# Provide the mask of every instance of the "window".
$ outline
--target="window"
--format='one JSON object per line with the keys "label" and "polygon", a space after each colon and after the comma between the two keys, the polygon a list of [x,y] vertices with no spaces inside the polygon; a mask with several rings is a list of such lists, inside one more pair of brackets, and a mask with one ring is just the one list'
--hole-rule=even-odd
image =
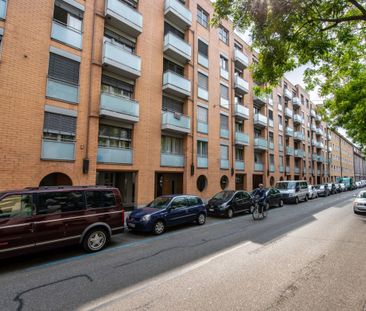
{"label": "window", "polygon": [[132,41],[121,35],[109,29],[105,29],[104,37],[108,39],[113,40],[113,43],[126,50],[132,53],[135,53],[136,44]]}
{"label": "window", "polygon": [[198,72],[198,86],[203,89],[206,90],[208,90],[208,76],[207,76],[204,74],[200,72]]}
{"label": "window", "polygon": [[235,96],[234,100],[235,104],[238,104],[243,105],[243,97],[237,94],[235,94]]}
{"label": "window", "polygon": [[262,155],[257,153],[254,153],[254,157],[255,163],[260,164],[262,164]]}
{"label": "window", "polygon": [[1,28],[0,31],[0,53],[1,51],[1,47],[2,45],[1,46],[2,42],[3,36],[1,31],[3,30]]}
{"label": "window", "polygon": [[283,124],[283,119],[281,115],[278,115],[279,124],[283,125],[281,124]]}
{"label": "window", "polygon": [[228,45],[229,43],[229,34],[228,30],[221,25],[219,27],[219,39],[223,42]]}
{"label": "window", "polygon": [[82,12],[77,9],[74,7],[62,1],[58,0],[56,0],[55,3],[53,19],[59,23],[78,31],[81,32],[82,28]]}
{"label": "window", "polygon": [[197,22],[201,25],[206,28],[208,28],[209,18],[209,14],[199,6],[197,8]]}
{"label": "window", "polygon": [[281,145],[283,144],[283,137],[284,136],[280,135],[279,136],[278,144]]}
{"label": "window", "polygon": [[269,140],[272,144],[274,141],[274,137],[273,132],[269,132]]}
{"label": "window", "polygon": [[244,125],[242,121],[236,121],[235,124],[235,131],[238,132],[244,132]]}
{"label": "window", "polygon": [[187,207],[188,203],[185,197],[179,197],[175,198],[171,204],[171,208],[174,209]]}
{"label": "window", "polygon": [[279,156],[279,164],[282,165],[283,165],[284,161],[283,163],[283,156]]}
{"label": "window", "polygon": [[228,120],[228,116],[221,114],[220,115],[220,128],[223,129],[229,129]]}
{"label": "window", "polygon": [[116,202],[114,194],[112,191],[87,191],[85,192],[86,196],[86,207],[89,208],[111,208],[116,206]]}
{"label": "window", "polygon": [[179,155],[183,154],[183,140],[180,138],[179,138],[168,136],[163,135],[161,141],[161,152],[164,153],[175,154],[179,154]]}
{"label": "window", "polygon": [[43,138],[51,140],[60,141],[74,141],[76,132],[76,117],[69,116],[55,113],[45,112],[44,119]]}
{"label": "window", "polygon": [[172,71],[178,74],[179,75],[183,76],[184,74],[184,67],[181,66],[169,60],[164,58],[163,64],[163,68],[164,72],[168,71]]}
{"label": "window", "polygon": [[241,45],[239,42],[235,41],[234,43],[234,47],[237,51],[238,50],[242,51],[243,49],[242,43]]}
{"label": "window", "polygon": [[228,187],[229,183],[229,180],[227,176],[225,175],[223,175],[220,180],[220,186],[222,190],[224,190]]}
{"label": "window", "polygon": [[226,145],[220,145],[220,151],[221,159],[224,160],[228,160],[229,155],[228,154],[228,146]]}
{"label": "window", "polygon": [[273,111],[272,110],[268,110],[269,114],[269,119],[272,120],[273,120]]}
{"label": "window", "polygon": [[37,214],[50,214],[63,212],[76,211],[81,210],[85,208],[84,196],[82,191],[64,191],[60,192],[49,192],[39,193],[37,196],[37,205],[36,203]]}
{"label": "window", "polygon": [[54,79],[66,82],[74,85],[78,85],[79,81],[79,69],[80,65],[79,62],[70,59],[53,53],[50,53],[49,65],[48,76]]}
{"label": "window", "polygon": [[201,192],[206,188],[207,183],[207,179],[204,175],[200,175],[197,180],[196,185],[197,185],[197,189]]}
{"label": "window", "polygon": [[278,99],[278,104],[281,105],[282,103],[282,97],[279,95],[277,95]]}
{"label": "window", "polygon": [[100,124],[99,129],[99,133],[98,146],[101,147],[116,148],[127,149],[131,149],[132,141],[132,133],[131,129],[125,128],[106,125]]}
{"label": "window", "polygon": [[275,155],[271,154],[269,156],[269,161],[270,165],[274,165],[274,156]]}
{"label": "window", "polygon": [[164,35],[169,34],[167,33],[172,33],[177,36],[183,40],[185,39],[185,37],[184,33],[179,30],[178,29],[174,27],[170,24],[166,22],[164,24]]}
{"label": "window", "polygon": [[172,97],[163,96],[163,101],[162,106],[163,110],[170,111],[174,112],[183,113],[183,105],[184,103],[178,100],[171,98]]}
{"label": "window", "polygon": [[208,122],[208,109],[204,108],[205,107],[198,106],[197,109],[197,118],[198,122],[207,124]]}
{"label": "window", "polygon": [[228,62],[227,58],[223,57],[225,56],[220,55],[220,68],[225,71],[228,71]]}
{"label": "window", "polygon": [[32,215],[33,206],[32,199],[32,195],[22,195],[10,195],[4,198],[0,202],[0,219],[18,217],[27,217]]}
{"label": "window", "polygon": [[254,134],[255,138],[258,138],[262,136],[261,131],[260,129],[254,129]]}
{"label": "window", "polygon": [[208,156],[208,143],[204,141],[197,141],[197,155],[198,157],[207,158]]}
{"label": "window", "polygon": [[244,149],[242,148],[237,147],[236,149],[235,147],[235,160],[240,161],[244,161]]}
{"label": "window", "polygon": [[198,53],[206,58],[208,58],[208,45],[204,42],[198,39]]}
{"label": "window", "polygon": [[188,202],[188,205],[191,206],[196,206],[202,204],[202,202],[200,198],[196,197],[189,197],[187,198]]}
{"label": "window", "polygon": [[122,2],[126,4],[135,9],[137,9],[137,4],[138,0],[121,0]]}
{"label": "window", "polygon": [[229,91],[228,87],[222,84],[220,84],[220,94],[221,98],[226,99],[228,100],[229,98]]}
{"label": "window", "polygon": [[103,75],[102,78],[101,90],[103,93],[107,93],[116,96],[124,97],[130,99],[132,99],[134,91],[134,86],[125,82],[116,79],[108,76]]}

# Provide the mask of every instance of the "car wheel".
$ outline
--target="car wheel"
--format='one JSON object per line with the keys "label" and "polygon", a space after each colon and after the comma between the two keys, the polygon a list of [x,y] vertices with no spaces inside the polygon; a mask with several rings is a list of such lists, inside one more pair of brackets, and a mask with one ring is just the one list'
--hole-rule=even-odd
{"label": "car wheel", "polygon": [[230,208],[229,208],[226,213],[228,218],[232,218],[234,214],[233,210]]}
{"label": "car wheel", "polygon": [[299,202],[299,198],[297,197],[295,197],[295,204],[298,204]]}
{"label": "car wheel", "polygon": [[283,207],[284,204],[282,198],[279,203],[279,207]]}
{"label": "car wheel", "polygon": [[202,225],[205,224],[206,220],[206,215],[204,213],[200,213],[197,218],[197,223],[198,225]]}
{"label": "car wheel", "polygon": [[88,252],[95,252],[99,251],[104,248],[108,241],[108,236],[106,230],[101,228],[94,228],[96,229],[91,229],[86,235],[83,240],[83,248]]}
{"label": "car wheel", "polygon": [[163,221],[159,220],[154,224],[153,231],[153,232],[155,235],[159,235],[163,233],[164,233],[165,229],[165,225]]}

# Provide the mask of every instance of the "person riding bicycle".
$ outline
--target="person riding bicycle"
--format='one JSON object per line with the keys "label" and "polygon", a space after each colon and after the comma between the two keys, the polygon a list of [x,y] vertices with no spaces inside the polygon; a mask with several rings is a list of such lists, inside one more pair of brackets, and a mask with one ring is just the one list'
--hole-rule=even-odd
{"label": "person riding bicycle", "polygon": [[258,196],[261,202],[264,198],[265,200],[265,196],[266,190],[265,192],[264,186],[261,182],[258,186],[259,187],[255,189],[252,194],[253,194],[254,197],[257,197]]}

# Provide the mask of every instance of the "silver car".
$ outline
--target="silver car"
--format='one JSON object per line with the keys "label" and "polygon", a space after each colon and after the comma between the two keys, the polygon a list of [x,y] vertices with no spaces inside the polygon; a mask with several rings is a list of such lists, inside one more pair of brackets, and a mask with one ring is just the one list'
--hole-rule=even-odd
{"label": "silver car", "polygon": [[366,216],[366,191],[362,191],[356,196],[355,194],[355,199],[353,204],[354,212],[355,214],[359,215]]}
{"label": "silver car", "polygon": [[318,197],[318,193],[315,187],[316,186],[310,185],[308,186],[309,192],[309,199],[314,199]]}

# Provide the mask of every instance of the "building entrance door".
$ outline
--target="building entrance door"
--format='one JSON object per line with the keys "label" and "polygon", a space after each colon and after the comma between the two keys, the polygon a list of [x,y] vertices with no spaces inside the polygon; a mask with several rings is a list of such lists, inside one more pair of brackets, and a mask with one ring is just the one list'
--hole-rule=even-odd
{"label": "building entrance door", "polygon": [[155,196],[157,197],[163,195],[178,194],[182,194],[183,192],[183,173],[156,173],[155,176]]}

